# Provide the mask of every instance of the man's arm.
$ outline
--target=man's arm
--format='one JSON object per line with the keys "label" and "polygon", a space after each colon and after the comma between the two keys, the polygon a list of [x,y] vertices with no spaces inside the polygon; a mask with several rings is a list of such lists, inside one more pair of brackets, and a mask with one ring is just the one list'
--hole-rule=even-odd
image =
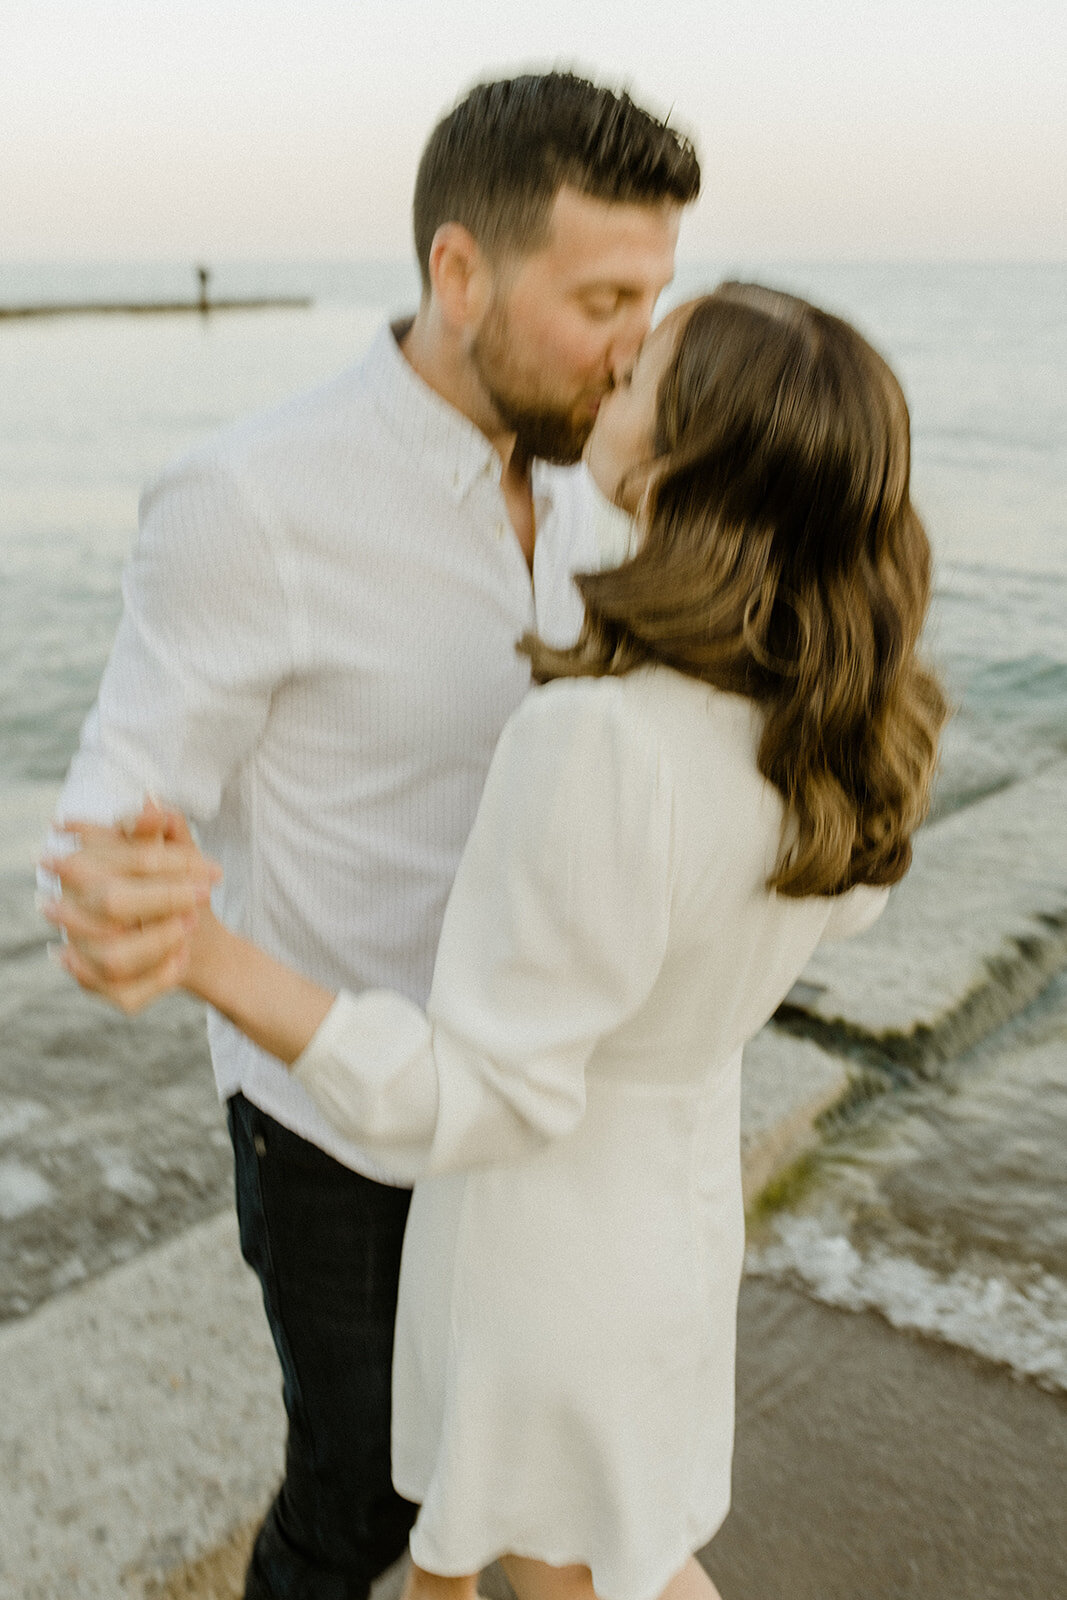
{"label": "man's arm", "polygon": [[[59,802],[58,816],[107,823],[139,811],[146,792],[157,794],[198,821],[215,816],[226,781],[261,736],[275,686],[294,670],[290,609],[267,528],[226,471],[206,457],[193,459],[161,479],[143,496],[140,534],[123,579],[124,611],[113,649]],[[159,960],[144,933],[149,919],[136,907],[136,841],[116,829],[109,858],[109,888],[94,887],[95,902],[77,880],[62,887],[72,908],[88,915],[98,911],[102,892],[113,909],[112,930],[127,941],[109,952],[147,975]],[[89,936],[72,927],[67,935],[75,947],[85,938],[84,959],[92,962],[96,950]],[[53,853],[63,850],[61,837],[52,836]]]}

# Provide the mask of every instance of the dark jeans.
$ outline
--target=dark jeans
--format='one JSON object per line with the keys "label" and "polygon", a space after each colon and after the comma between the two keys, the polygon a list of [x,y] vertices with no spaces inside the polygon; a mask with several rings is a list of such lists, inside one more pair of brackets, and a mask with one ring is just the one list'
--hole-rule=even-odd
{"label": "dark jeans", "polygon": [[353,1172],[272,1119],[239,1094],[228,1102],[228,1119],[235,1155],[237,1203],[242,1253],[260,1279],[267,1316],[281,1364],[288,1425],[285,1479],[258,1535],[246,1581],[245,1600],[365,1600],[371,1581],[402,1553],[417,1509],[394,1492],[390,1474],[390,1380],[400,1257],[410,1191],[383,1186]]}

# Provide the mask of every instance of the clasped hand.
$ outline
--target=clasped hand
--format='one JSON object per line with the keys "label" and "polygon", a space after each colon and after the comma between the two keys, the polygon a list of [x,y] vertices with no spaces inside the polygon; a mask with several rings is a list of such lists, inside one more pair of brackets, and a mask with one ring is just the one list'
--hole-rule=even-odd
{"label": "clasped hand", "polygon": [[112,827],[70,819],[56,828],[77,838],[78,847],[70,853],[44,857],[40,865],[61,884],[61,895],[41,902],[42,916],[65,933],[64,943],[51,947],[57,960],[84,989],[98,993],[128,1015],[141,1010],[159,996],[187,983],[211,923],[210,892],[223,875],[219,865],[203,856],[181,814],[147,801],[137,817]]}

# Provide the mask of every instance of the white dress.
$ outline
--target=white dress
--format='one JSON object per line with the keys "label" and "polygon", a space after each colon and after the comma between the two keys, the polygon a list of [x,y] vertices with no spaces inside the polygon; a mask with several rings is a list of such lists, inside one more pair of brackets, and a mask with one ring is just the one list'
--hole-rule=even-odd
{"label": "white dress", "polygon": [[755,767],[760,716],[752,704],[659,667],[618,679],[560,681],[530,694],[504,731],[447,909],[427,1012],[395,993],[342,994],[293,1070],[338,1127],[416,1183],[404,1248],[394,1364],[393,1475],[399,1492],[422,1505],[410,1546],[419,1565],[445,1575],[475,1572],[506,1551],[558,1564],[585,1563],[602,1600],[651,1600],[722,1522],[730,1501],[736,1304],[744,1249],[739,1133],[740,1049],[782,999],[822,937],[864,927],[884,904],[883,891],[859,890],[837,900],[778,898],[764,888],[778,852],[783,804]]}

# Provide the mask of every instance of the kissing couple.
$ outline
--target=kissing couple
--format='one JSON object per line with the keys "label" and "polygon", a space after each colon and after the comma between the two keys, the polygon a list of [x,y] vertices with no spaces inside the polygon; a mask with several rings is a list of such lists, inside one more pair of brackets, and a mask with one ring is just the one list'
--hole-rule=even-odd
{"label": "kissing couple", "polygon": [[[691,143],[625,95],[555,71],[477,86],[433,130],[417,173],[413,224],[423,290],[414,319],[382,328],[364,358],[326,386],[207,441],[146,491],[117,640],[60,801],[45,915],[64,932],[59,957],[77,981],[131,1013],[179,985],[207,1001],[212,1058],[233,1141],[242,1252],[261,1280],[289,1417],[285,1478],[254,1543],[245,1600],[360,1600],[411,1540],[407,1600],[472,1600],[479,1570],[498,1559],[521,1600],[708,1600],[718,1592],[695,1559],[729,1509],[736,1312],[744,1236],[739,1143],[741,1048],[772,1014],[820,942],[862,930],[909,866],[911,836],[925,811],[946,702],[916,650],[930,591],[930,548],[909,496],[909,414],[893,372],[852,326],[802,300],[752,284],[726,283],[651,323],[700,174]],[[627,556],[605,567],[595,536],[603,500],[627,518]]]}

